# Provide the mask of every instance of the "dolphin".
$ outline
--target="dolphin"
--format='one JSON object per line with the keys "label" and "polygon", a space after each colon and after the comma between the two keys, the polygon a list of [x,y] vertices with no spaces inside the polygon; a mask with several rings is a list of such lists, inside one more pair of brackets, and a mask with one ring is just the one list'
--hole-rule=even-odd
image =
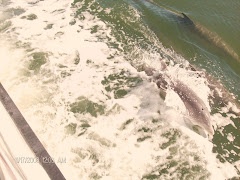
{"label": "dolphin", "polygon": [[[199,74],[200,77],[202,77],[206,78],[208,86],[212,93],[209,97],[210,106],[214,107],[212,108],[220,107],[224,107],[231,103],[237,107],[239,110],[240,108],[240,104],[234,96],[234,95],[230,93],[224,85],[217,80],[211,75],[206,73],[203,74]],[[201,69],[200,69],[195,66],[191,64],[190,63],[188,68],[187,66],[187,69],[193,71],[197,71],[201,72]],[[240,112],[233,112],[237,115],[240,116]]]}
{"label": "dolphin", "polygon": [[[153,80],[157,85],[160,89],[165,90],[169,87],[175,92],[176,92],[181,99],[185,106],[188,112],[189,119],[193,125],[198,126],[204,130],[211,136],[213,136],[214,132],[211,122],[210,114],[205,104],[198,96],[195,92],[182,82],[178,80],[170,80],[170,78],[166,76],[164,78],[164,74],[156,73],[154,73],[154,69],[149,68],[145,66],[144,69],[145,73],[149,76],[153,76]],[[166,77],[171,82],[167,83]]]}
{"label": "dolphin", "polygon": [[213,45],[219,49],[220,51],[224,52],[232,57],[238,61],[240,61],[238,54],[225,42],[223,41],[221,37],[216,34],[216,33],[209,30],[207,28],[200,24],[192,21],[185,13],[181,13],[182,16],[179,16],[180,14],[178,16],[179,21],[182,25],[183,24],[194,33],[209,43]]}
{"label": "dolphin", "polygon": [[180,16],[181,19],[179,20],[186,25],[190,26],[195,27],[195,25],[193,21],[184,13],[180,13],[182,14],[182,17]]}
{"label": "dolphin", "polygon": [[179,80],[175,80],[177,81],[172,82],[170,86],[179,96],[183,102],[185,106],[188,111],[189,115],[191,118],[191,122],[195,125],[197,125],[205,130],[211,135],[215,134],[214,133],[213,127],[212,127],[210,119],[210,114],[204,102],[199,98],[195,92],[190,89],[190,88],[180,81]]}
{"label": "dolphin", "polygon": [[[155,7],[158,7],[160,12],[168,12],[166,13],[165,13],[170,19],[176,22],[180,27],[184,27],[192,33],[204,40],[204,41],[208,43],[209,44],[204,48],[208,48],[208,45],[210,45],[210,47],[214,48],[214,52],[216,49],[218,53],[225,56],[226,55],[240,62],[240,58],[239,56],[232,47],[227,44],[218,34],[206,28],[206,27],[199,23],[193,20],[187,15],[183,12],[179,12],[171,9],[158,2],[159,3],[156,3],[150,0],[134,0],[137,2],[147,2]],[[239,72],[238,69],[237,72]],[[163,9],[164,11],[161,10]]]}

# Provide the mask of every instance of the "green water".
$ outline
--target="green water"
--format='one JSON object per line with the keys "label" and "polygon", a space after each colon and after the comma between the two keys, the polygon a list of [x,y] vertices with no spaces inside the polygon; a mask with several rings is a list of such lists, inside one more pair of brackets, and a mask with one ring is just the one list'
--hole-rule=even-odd
{"label": "green water", "polygon": [[175,9],[181,12],[185,12],[187,14],[192,18],[218,34],[228,44],[236,51],[239,56],[240,54],[240,40],[239,42],[240,34],[240,14],[239,10],[240,6],[240,2],[235,0],[226,1],[220,0],[216,0],[206,1],[208,0],[200,1],[193,1],[185,0],[181,1],[167,0],[169,1],[164,0],[160,1],[156,0],[156,3],[161,3],[170,8]]}
{"label": "green water", "polygon": [[[144,21],[155,33],[164,46],[172,49],[190,61],[190,63],[197,65],[216,77],[216,79],[220,79],[225,85],[231,91],[239,98],[240,80],[240,22],[240,18],[238,10],[240,6],[240,2],[234,1],[233,2],[219,1],[192,2],[188,1],[181,2],[177,1],[159,1],[157,0],[153,2],[143,1],[132,1],[133,6],[134,6],[142,12],[142,17]],[[181,12],[185,13],[191,20],[201,28],[203,28],[207,31],[203,34],[200,34],[197,30],[186,24],[181,21]],[[226,47],[222,48],[223,43]],[[171,12],[178,12],[176,14]]]}
{"label": "green water", "polygon": [[[164,0],[163,1],[155,0],[154,2],[130,0],[130,1],[111,0],[105,1],[99,0],[95,3],[86,0],[82,7],[77,10],[75,18],[80,19],[84,19],[83,12],[87,11],[95,15],[108,25],[112,29],[111,34],[117,39],[115,41],[109,37],[103,37],[99,36],[99,39],[107,43],[109,47],[117,49],[116,53],[108,59],[113,59],[117,56],[117,52],[121,52],[127,56],[125,58],[134,63],[136,59],[141,59],[141,49],[160,54],[163,57],[168,56],[161,51],[161,43],[165,48],[169,48],[181,55],[191,63],[204,70],[208,73],[214,76],[216,80],[220,80],[238,100],[240,96],[240,61],[230,53],[233,52],[240,56],[240,42],[239,38],[240,32],[240,25],[238,8],[240,4],[240,1],[192,1],[186,0],[181,2],[173,0],[168,1]],[[217,157],[223,162],[227,161],[233,163],[240,160],[239,153],[240,142],[239,135],[240,128],[239,123],[239,117],[237,113],[235,118],[231,118],[232,124],[217,129],[213,138],[214,147],[212,152],[218,153]],[[183,12],[195,23],[207,30],[206,37],[200,34],[193,29],[189,25],[182,22],[182,17],[181,12]],[[227,52],[212,41],[211,37],[207,38],[212,34],[217,37],[232,50]],[[216,109],[212,109],[212,114],[219,112],[219,105],[216,103]],[[229,133],[235,138],[231,143],[227,138]],[[235,113],[230,112],[221,115],[224,117]],[[140,13],[140,19],[136,14],[135,10]],[[111,8],[111,12],[106,12],[107,8]],[[93,34],[99,31],[97,26]],[[136,45],[140,50],[135,52]],[[155,179],[156,177],[149,176],[150,179]]]}
{"label": "green water", "polygon": [[[194,64],[212,74],[216,79],[220,79],[223,84],[239,99],[240,95],[240,63],[239,58],[234,58],[231,54],[225,53],[215,44],[196,33],[187,25],[182,24],[179,20],[178,15],[170,12],[168,10],[179,13],[184,12],[194,23],[198,23],[205,28],[219,36],[223,42],[225,42],[239,57],[240,53],[240,1],[226,1],[220,0],[206,1],[192,1],[186,0],[182,1],[170,0],[155,0],[154,3],[145,1],[139,2],[133,1],[134,6],[138,8],[142,13],[144,22],[153,30],[164,46],[172,49],[186,58],[192,64]],[[213,152],[219,152],[218,158],[223,162],[227,161],[232,162],[239,160],[239,141],[240,130],[239,121],[240,119],[238,115],[236,118],[231,118],[235,127],[230,124],[223,128],[223,133],[216,131],[213,141],[214,145]],[[230,132],[235,138],[233,142],[228,141],[227,136]],[[229,154],[225,152],[227,150],[234,152]]]}
{"label": "green water", "polygon": [[[114,34],[117,38],[118,42],[123,42],[126,46],[121,50],[128,53],[136,43],[143,48],[156,51],[160,54],[159,47],[153,40],[152,35],[157,36],[158,40],[167,48],[171,49],[185,58],[191,63],[213,75],[216,79],[220,79],[224,85],[228,88],[230,92],[234,93],[238,100],[240,97],[240,47],[240,18],[238,10],[240,6],[240,2],[236,1],[230,2],[220,1],[216,2],[192,2],[186,1],[182,2],[174,1],[156,1],[150,2],[142,0],[118,1],[98,1],[97,2],[104,8],[113,8],[110,14],[106,14],[101,11],[97,12],[99,17],[105,22],[114,25]],[[203,35],[198,32],[182,21],[182,12],[186,14],[189,18],[201,28],[204,28],[206,31]],[[129,11],[128,6],[135,7],[141,14],[141,20],[135,18],[133,12]],[[113,46],[119,47],[119,44],[113,43]],[[92,11],[96,11],[92,5]],[[227,47],[221,47],[223,43]]]}
{"label": "green water", "polygon": [[[80,120],[60,118],[64,133],[70,136],[77,136],[70,140],[82,143],[78,138],[98,141],[105,147],[117,146],[101,136],[101,132],[95,132],[96,122],[105,121],[113,114],[117,117],[123,109],[133,108],[131,103],[126,107],[120,103],[115,103],[109,110],[108,103],[112,101],[124,102],[131,95],[138,96],[143,101],[149,97],[147,106],[151,109],[150,113],[157,117],[147,118],[141,123],[137,113],[128,117],[123,113],[123,121],[116,132],[116,136],[126,133],[129,129],[134,128],[129,133],[136,136],[137,146],[145,147],[144,143],[157,142],[158,146],[154,151],[169,152],[154,159],[153,167],[142,173],[141,179],[209,179],[212,172],[205,160],[206,155],[199,151],[195,143],[178,127],[170,127],[164,122],[168,122],[168,117],[162,116],[161,105],[154,103],[154,99],[148,96],[147,88],[142,91],[141,95],[138,95],[135,88],[144,87],[147,80],[139,76],[142,65],[151,57],[165,60],[170,69],[175,65],[185,73],[189,72],[183,62],[189,62],[208,74],[213,75],[213,81],[226,86],[226,96],[232,94],[238,101],[240,97],[240,60],[235,57],[240,56],[240,15],[238,11],[240,4],[239,0],[222,1],[224,0],[199,1],[153,0],[154,1],[138,0],[72,0],[71,8],[73,9],[71,22],[67,22],[67,27],[77,26],[79,35],[82,29],[89,30],[93,38],[92,43],[104,42],[110,50],[104,63],[100,65],[92,59],[86,59],[86,67],[91,67],[101,75],[101,66],[107,66],[109,62],[121,66],[120,61],[132,66],[137,74],[120,68],[117,72],[112,72],[107,69],[98,84],[90,84],[94,87],[99,86],[101,93],[96,90],[97,95],[102,93],[107,96],[105,101],[99,101],[86,94],[77,95],[74,102],[66,102],[66,112],[80,118]],[[231,167],[235,167],[236,171],[240,176],[239,166],[240,156],[240,120],[239,113],[233,112],[222,99],[214,99],[215,95],[209,95],[209,102],[215,131],[213,138],[209,144],[213,145],[212,151],[221,163],[228,162]],[[52,60],[52,53],[41,49],[35,51],[30,47],[25,47],[19,43],[20,47],[26,48],[29,60],[26,64],[26,78],[34,78],[39,76],[44,87],[55,81],[54,76],[50,73],[53,67],[48,65]],[[59,79],[63,81],[71,81],[70,87],[78,84],[80,80],[75,81],[74,75],[82,76],[81,72],[84,64],[84,58],[79,52],[71,63],[58,64],[56,68],[59,74]],[[102,178],[101,168],[108,169],[107,165],[99,165],[99,175],[93,167],[101,161],[101,154],[91,150],[85,152],[81,149],[76,150],[81,161],[88,155],[93,164],[90,168],[95,172],[89,176],[92,180]],[[36,15],[28,13],[20,19],[30,22],[40,21],[42,17],[40,13]],[[49,23],[44,26],[44,31],[55,30],[56,24]],[[0,30],[0,32],[5,32],[12,24],[8,20]],[[140,111],[145,109],[144,103],[134,107]],[[56,30],[55,35],[64,35],[64,26],[62,31]],[[190,19],[184,19],[182,13],[186,14]],[[43,102],[51,101],[49,95]],[[160,99],[157,88],[156,99]],[[65,106],[61,99],[60,107]],[[83,24],[89,20],[91,25]],[[225,120],[228,123],[215,122]],[[71,88],[67,99],[71,96]],[[44,76],[50,76],[45,81]],[[96,24],[92,25],[92,21],[96,21]],[[187,74],[191,82],[191,75]],[[223,112],[222,107],[228,110]],[[74,71],[75,67],[80,72]],[[83,22],[80,26],[77,22]],[[81,162],[76,161],[74,165]],[[204,33],[199,32],[204,29]],[[124,137],[128,138],[128,133]],[[107,152],[107,148],[102,151]]]}

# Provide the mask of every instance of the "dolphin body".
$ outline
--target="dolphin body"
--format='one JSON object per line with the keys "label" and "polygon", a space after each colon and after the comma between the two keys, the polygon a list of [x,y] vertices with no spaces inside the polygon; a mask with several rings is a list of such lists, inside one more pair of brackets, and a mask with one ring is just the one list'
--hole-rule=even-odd
{"label": "dolphin body", "polygon": [[194,34],[195,34],[199,37],[205,41],[210,45],[216,48],[216,51],[217,49],[219,53],[230,56],[231,57],[239,62],[240,62],[240,58],[238,54],[236,53],[234,49],[233,49],[216,33],[211,31],[202,25],[196,22],[195,22],[188,16],[184,13],[182,12],[178,12],[170,9],[162,5],[160,5],[156,3],[151,0],[134,0],[137,2],[147,2],[151,4],[156,7],[157,7],[161,10],[162,9],[166,11],[169,18],[170,16],[173,21],[174,19],[176,23],[183,27],[187,27],[185,28],[189,30]]}
{"label": "dolphin body", "polygon": [[[169,87],[173,89],[178,95],[181,99],[185,106],[188,112],[190,122],[194,125],[196,126],[196,125],[200,127],[204,130],[211,136],[215,133],[211,124],[210,114],[204,102],[200,99],[196,93],[183,83],[181,81],[177,80],[173,81],[171,79],[169,84],[167,82],[162,74],[155,73],[153,72],[154,70],[150,68],[146,67],[144,67],[144,69],[145,73],[149,76],[153,76],[153,80],[154,80],[159,88],[165,90]],[[200,131],[199,128],[198,131]]]}
{"label": "dolphin body", "polygon": [[210,114],[204,102],[198,97],[196,93],[183,83],[178,80],[170,84],[170,87],[177,93],[183,102],[185,106],[188,111],[190,117],[191,117],[190,121],[195,125],[197,125],[205,130],[211,135],[215,134],[214,133],[210,120]]}
{"label": "dolphin body", "polygon": [[[217,105],[217,107],[224,107],[231,103],[234,105],[239,109],[240,109],[240,102],[237,101],[233,94],[232,94],[227,90],[225,86],[215,79],[212,75],[205,73],[204,74],[204,78],[206,78],[208,83],[208,86],[212,93],[209,97],[210,103],[210,107],[211,105],[214,109]],[[190,63],[189,66],[187,69],[193,71],[202,71]],[[240,116],[240,112],[233,112],[238,116]],[[203,76],[199,74],[201,78]]]}
{"label": "dolphin body", "polygon": [[238,54],[225,42],[215,33],[209,30],[200,24],[199,23],[195,23],[184,13],[182,13],[177,16],[180,23],[184,25],[194,33],[209,43],[213,45],[223,52],[224,52],[232,57],[238,61],[240,61]]}

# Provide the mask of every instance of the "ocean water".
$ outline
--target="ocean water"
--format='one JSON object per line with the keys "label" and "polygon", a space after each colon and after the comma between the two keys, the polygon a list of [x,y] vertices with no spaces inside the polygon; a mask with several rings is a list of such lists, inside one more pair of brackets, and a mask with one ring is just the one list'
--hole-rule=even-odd
{"label": "ocean water", "polygon": [[[11,96],[45,147],[54,159],[65,158],[65,162],[56,162],[66,179],[133,179],[238,179],[240,175],[240,68],[240,30],[239,1],[228,1],[218,0],[193,2],[188,0],[181,1],[107,0],[44,0],[20,0],[16,1],[2,0],[0,8],[0,80]],[[193,130],[185,122],[187,110],[178,95],[170,87],[166,91],[166,95],[163,99],[157,86],[142,69],[143,64],[166,74],[170,80],[180,80],[196,93],[209,110],[214,131],[213,137],[205,138]],[[186,14],[189,19],[184,19],[182,13]],[[168,67],[163,70],[163,61]]]}

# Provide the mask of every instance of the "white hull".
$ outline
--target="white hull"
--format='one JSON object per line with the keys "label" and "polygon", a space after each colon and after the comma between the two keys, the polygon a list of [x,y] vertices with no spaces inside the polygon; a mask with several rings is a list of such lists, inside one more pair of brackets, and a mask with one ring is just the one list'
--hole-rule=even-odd
{"label": "white hull", "polygon": [[10,117],[1,103],[0,104],[0,112],[5,112],[1,114],[0,139],[0,180],[12,180],[16,179],[17,180],[36,179],[46,180],[50,179],[46,172],[45,172],[43,168],[37,161],[37,159],[26,143]]}

